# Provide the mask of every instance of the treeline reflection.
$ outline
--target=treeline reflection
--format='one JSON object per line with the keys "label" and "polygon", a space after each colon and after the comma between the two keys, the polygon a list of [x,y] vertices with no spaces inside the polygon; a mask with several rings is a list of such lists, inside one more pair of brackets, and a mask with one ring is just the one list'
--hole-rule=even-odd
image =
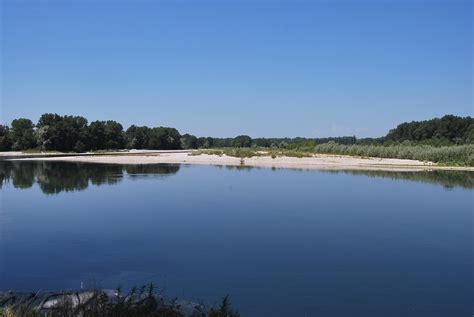
{"label": "treeline reflection", "polygon": [[358,170],[327,170],[323,172],[339,174],[337,173],[343,173],[358,176],[366,176],[376,178],[386,178],[398,180],[403,180],[435,184],[444,186],[446,188],[461,187],[467,189],[474,189],[474,172],[468,171],[449,171],[445,170],[423,171],[412,172],[406,171],[402,172],[394,171],[384,171],[372,170],[368,171]]}
{"label": "treeline reflection", "polygon": [[90,185],[108,185],[115,184],[121,181],[125,175],[132,177],[155,176],[162,177],[178,173],[180,165],[166,165],[162,164],[146,165],[129,165],[101,164],[58,162],[34,161],[0,161],[0,189],[7,183],[11,183],[16,188],[30,188],[36,183],[45,194],[56,194],[65,191],[64,192],[85,190]]}
{"label": "treeline reflection", "polygon": [[[168,164],[132,165],[100,164],[42,161],[0,161],[0,189],[7,183],[11,183],[16,188],[30,188],[36,183],[45,194],[56,194],[62,192],[85,190],[90,185],[109,185],[118,183],[126,176],[130,178],[157,177],[165,177],[176,174],[181,166]],[[440,170],[430,171],[406,172],[367,170],[323,170],[319,172],[337,174],[342,173],[357,176],[363,176],[420,182],[441,185],[448,189],[458,187],[469,189],[474,189],[474,172],[466,171],[444,171]],[[257,168],[245,166],[220,166],[218,167],[236,171],[250,171]]]}
{"label": "treeline reflection", "polygon": [[[401,180],[428,183],[440,185],[448,189],[458,187],[469,189],[474,189],[474,172],[470,171],[437,170],[415,171],[393,171],[371,170],[323,170],[295,169],[295,171],[306,172],[317,172],[337,174],[343,173],[358,176],[365,176],[375,178],[386,178],[394,180]],[[253,169],[262,169],[262,167],[252,167],[243,165],[241,166],[219,166],[217,167],[238,171],[250,171]],[[286,168],[277,168],[273,167],[272,170],[276,171]]]}

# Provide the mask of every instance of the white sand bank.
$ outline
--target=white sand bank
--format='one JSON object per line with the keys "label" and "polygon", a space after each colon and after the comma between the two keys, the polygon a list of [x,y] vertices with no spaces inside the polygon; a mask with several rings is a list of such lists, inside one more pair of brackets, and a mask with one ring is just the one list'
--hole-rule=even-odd
{"label": "white sand bank", "polygon": [[21,158],[16,160],[41,160],[117,164],[153,164],[160,163],[183,164],[224,165],[276,168],[321,169],[341,169],[352,170],[356,169],[367,170],[415,171],[436,169],[455,170],[463,170],[474,171],[474,168],[466,167],[452,167],[438,166],[432,163],[413,160],[349,157],[351,156],[321,155],[316,155],[312,157],[297,158],[293,157],[279,157],[273,158],[269,156],[265,156],[248,158],[243,159],[224,155],[220,156],[216,155],[190,155],[190,151],[143,151],[132,151],[118,155],[104,155],[96,154],[91,156],[79,155],[60,157],[51,157]]}

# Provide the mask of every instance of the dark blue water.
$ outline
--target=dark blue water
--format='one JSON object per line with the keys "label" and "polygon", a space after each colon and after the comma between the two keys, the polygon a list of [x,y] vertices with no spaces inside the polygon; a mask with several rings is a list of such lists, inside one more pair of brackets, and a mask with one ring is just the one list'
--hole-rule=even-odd
{"label": "dark blue water", "polygon": [[214,304],[224,295],[229,294],[233,305],[245,316],[470,316],[473,312],[473,201],[474,175],[470,173],[448,173],[329,172],[261,169],[244,169],[204,166],[129,166],[59,163],[0,163],[1,202],[0,221],[0,290],[46,290],[98,286],[106,288],[127,287],[153,282],[168,295]]}

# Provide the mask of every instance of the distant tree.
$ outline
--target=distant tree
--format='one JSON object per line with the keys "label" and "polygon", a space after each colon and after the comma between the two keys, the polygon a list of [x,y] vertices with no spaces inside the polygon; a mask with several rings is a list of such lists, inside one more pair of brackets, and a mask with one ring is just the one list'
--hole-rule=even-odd
{"label": "distant tree", "polygon": [[233,146],[236,147],[250,147],[252,144],[252,140],[250,136],[245,135],[242,135],[235,137],[233,141]]}
{"label": "distant tree", "polygon": [[464,138],[466,143],[471,144],[473,144],[474,142],[474,123],[471,123],[465,134]]}
{"label": "distant tree", "polygon": [[97,150],[131,148],[142,149],[146,148],[155,149],[163,149],[229,147],[262,147],[283,148],[312,151],[317,144],[326,144],[355,145],[382,145],[386,146],[401,144],[442,146],[457,144],[474,144],[474,119],[470,117],[460,117],[451,115],[424,121],[415,121],[402,123],[388,133],[386,137],[358,139],[354,136],[350,136],[319,138],[259,138],[253,139],[247,135],[241,135],[234,138],[226,138],[198,137],[188,134],[181,136],[176,129],[163,127],[149,128],[145,126],[137,126],[133,125],[124,132],[121,124],[115,121],[94,121],[89,126],[86,117],[62,115],[47,113],[41,116],[35,128],[30,119],[21,118],[13,121],[10,129],[5,126],[0,126],[0,150],[10,149],[21,150],[38,147],[45,150],[73,151],[80,152],[92,149]]}
{"label": "distant tree", "polygon": [[13,143],[11,138],[10,131],[9,127],[5,125],[0,125],[0,151],[8,151],[10,150]]}
{"label": "distant tree", "polygon": [[125,148],[125,139],[122,125],[121,124],[117,122],[112,120],[108,120],[105,124],[106,149],[121,149]]}
{"label": "distant tree", "polygon": [[254,144],[258,147],[270,147],[272,142],[268,139],[262,138],[255,138],[257,139],[253,139]]}
{"label": "distant tree", "polygon": [[380,138],[368,138],[358,139],[356,144],[361,145],[381,145],[384,143],[385,139],[386,138],[382,137]]}
{"label": "distant tree", "polygon": [[317,144],[327,143],[332,141],[339,144],[349,145],[358,143],[357,142],[357,138],[354,136],[344,136],[340,137],[335,137],[319,138],[313,139],[315,140]]}
{"label": "distant tree", "polygon": [[288,143],[284,141],[281,141],[278,145],[279,148],[286,148],[288,147]]}
{"label": "distant tree", "polygon": [[126,141],[126,147],[129,149],[140,149],[147,148],[148,144],[148,140],[149,136],[150,128],[149,128],[145,126],[138,126],[132,125],[127,129],[125,133]]}
{"label": "distant tree", "polygon": [[224,147],[227,145],[219,145],[216,143],[220,142],[220,139],[218,139],[210,137],[201,137],[197,139],[197,147],[200,148],[211,148],[215,146],[218,147]]}
{"label": "distant tree", "polygon": [[183,149],[194,149],[198,148],[198,140],[196,136],[188,134],[184,134],[183,136],[182,134],[180,141],[182,150]]}
{"label": "distant tree", "polygon": [[440,145],[448,145],[454,143],[472,143],[468,137],[471,125],[474,124],[474,119],[470,117],[460,117],[452,115],[447,115],[441,118],[436,118],[424,121],[416,121],[401,123],[394,129],[390,130],[386,137],[386,141],[398,142],[402,142],[406,140],[412,141],[423,144]]}
{"label": "distant tree", "polygon": [[24,118],[20,118],[12,121],[11,126],[11,137],[13,142],[12,149],[15,150],[24,150],[34,148],[37,146],[34,134],[34,126],[31,120]]}
{"label": "distant tree", "polygon": [[112,120],[106,121],[95,121],[90,124],[88,128],[89,143],[89,147],[94,150],[117,149],[121,149],[125,148],[125,137],[123,132],[123,128],[121,124],[117,122]]}
{"label": "distant tree", "polygon": [[87,138],[87,119],[79,116],[61,116],[57,114],[52,114],[48,113],[41,116],[37,125],[36,136],[38,145],[43,149],[47,150],[70,151],[82,152],[86,149],[85,143]]}
{"label": "distant tree", "polygon": [[86,144],[88,137],[88,121],[86,118],[79,116],[64,116],[62,127],[62,130],[66,132],[64,132],[63,144],[63,148],[69,151],[83,152],[87,149]]}
{"label": "distant tree", "polygon": [[164,149],[162,150],[180,149],[181,147],[180,140],[181,136],[177,130],[173,128],[161,127],[153,128],[149,132],[148,144],[147,148],[152,149]]}
{"label": "distant tree", "polygon": [[89,135],[88,143],[88,147],[93,150],[98,150],[105,149],[106,147],[105,121],[94,121],[89,125],[88,130],[88,137]]}
{"label": "distant tree", "polygon": [[61,137],[60,124],[62,121],[62,117],[56,114],[46,113],[41,116],[36,126],[37,127],[36,134],[37,143],[40,148],[44,150],[56,150],[60,142],[59,138]]}

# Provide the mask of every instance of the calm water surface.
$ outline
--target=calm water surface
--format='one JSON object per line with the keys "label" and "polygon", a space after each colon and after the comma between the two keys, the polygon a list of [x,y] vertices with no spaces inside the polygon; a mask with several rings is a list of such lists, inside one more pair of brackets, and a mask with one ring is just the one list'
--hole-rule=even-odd
{"label": "calm water surface", "polygon": [[469,172],[405,173],[371,172],[332,172],[165,165],[105,165],[50,162],[0,162],[1,205],[0,216],[0,290],[44,290],[98,286],[106,288],[127,287],[154,282],[169,295],[213,304],[226,294],[244,316],[471,316],[473,312],[473,202],[474,174]]}

